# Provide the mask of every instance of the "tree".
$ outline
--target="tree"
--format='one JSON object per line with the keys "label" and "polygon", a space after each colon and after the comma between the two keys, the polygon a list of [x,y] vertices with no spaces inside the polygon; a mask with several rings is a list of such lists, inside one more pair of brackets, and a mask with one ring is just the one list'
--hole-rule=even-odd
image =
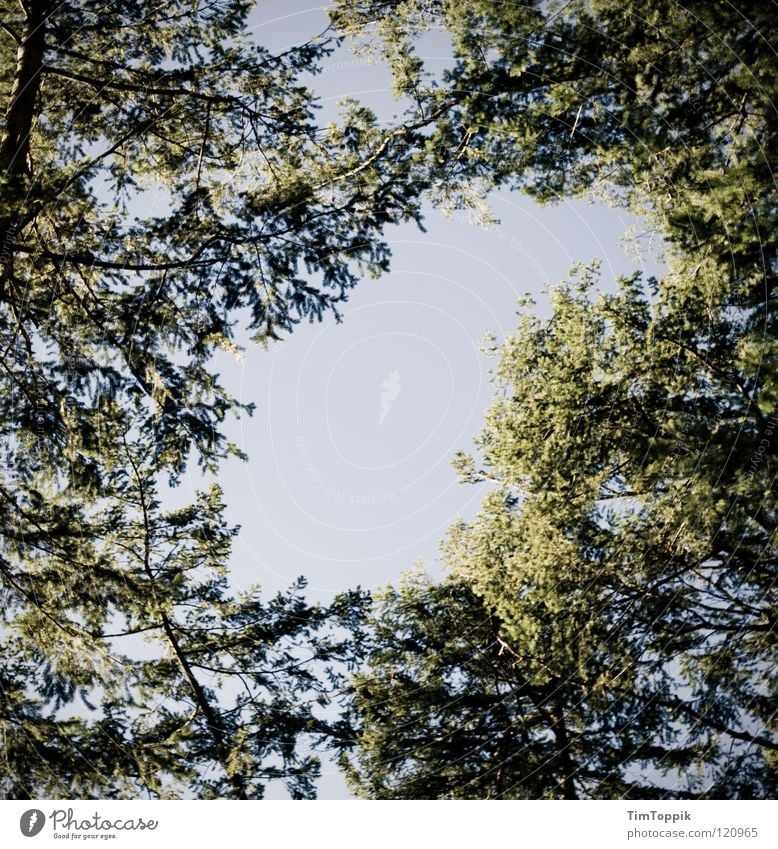
{"label": "tree", "polygon": [[[598,190],[646,216],[667,241],[668,274],[644,284],[636,277],[621,282],[617,296],[596,298],[596,272],[584,269],[554,294],[550,321],[527,315],[502,348],[497,380],[505,395],[491,409],[480,444],[482,459],[458,458],[465,479],[495,482],[478,521],[454,526],[444,548],[453,574],[500,624],[500,635],[522,675],[536,686],[553,684],[562,694],[577,793],[608,795],[613,781],[627,781],[632,761],[607,717],[619,715],[621,700],[639,692],[649,772],[678,792],[714,796],[765,796],[774,792],[775,738],[775,529],[775,365],[776,185],[770,165],[777,149],[773,63],[774,17],[762,3],[735,7],[601,2],[546,4],[388,2],[342,5],[339,22],[355,33],[373,33],[394,65],[396,85],[424,111],[444,102],[450,105],[430,138],[445,189],[456,195],[465,179],[519,187],[544,201]],[[413,50],[419,31],[440,22],[452,38],[455,61],[442,77],[432,79]],[[597,783],[585,742],[597,733],[615,768]],[[700,776],[679,776],[694,763]]]}
{"label": "tree", "polygon": [[338,306],[361,273],[385,270],[389,253],[380,236],[385,224],[418,217],[419,182],[410,156],[417,127],[379,131],[374,115],[353,103],[346,108],[342,123],[319,127],[314,119],[315,95],[298,82],[303,70],[314,73],[334,40],[325,36],[275,56],[244,38],[249,3],[227,0],[209,5],[124,3],[108,12],[99,3],[68,6],[32,0],[3,9],[4,84],[10,92],[0,144],[3,341],[4,378],[15,388],[1,413],[12,429],[46,431],[50,466],[67,468],[61,444],[74,440],[76,452],[99,418],[97,397],[147,396],[160,448],[160,461],[179,473],[192,448],[206,464],[227,452],[218,425],[229,410],[241,410],[206,367],[209,357],[218,347],[233,351],[235,316],[246,316],[256,339],[265,340]]}
{"label": "tree", "polygon": [[0,786],[3,796],[16,798],[61,797],[134,798],[140,794],[167,797],[194,795],[199,798],[262,798],[268,781],[282,781],[293,798],[313,796],[320,763],[309,747],[335,731],[323,710],[356,655],[354,634],[364,599],[359,592],[342,593],[328,606],[307,604],[302,596],[303,578],[287,593],[264,602],[257,586],[237,594],[229,588],[227,563],[236,529],[226,525],[221,491],[215,485],[184,508],[164,511],[158,498],[153,440],[119,437],[127,460],[109,475],[110,492],[100,507],[82,508],[79,513],[84,543],[79,551],[62,550],[50,542],[53,533],[41,534],[47,545],[37,563],[25,557],[23,570],[4,564],[4,584],[8,586],[3,613],[3,656],[10,660],[3,671],[0,705],[5,754]]}
{"label": "tree", "polygon": [[[294,737],[319,726],[302,695],[324,699],[326,658],[343,657],[345,641],[322,636],[347,616],[344,599],[327,611],[303,603],[298,592],[263,604],[254,590],[242,598],[228,594],[223,575],[228,539],[217,492],[180,511],[164,511],[158,488],[177,483],[190,461],[213,473],[222,457],[240,453],[220,432],[225,416],[251,410],[224,391],[211,360],[217,349],[237,352],[235,323],[241,318],[260,343],[275,339],[301,321],[335,311],[360,276],[387,268],[389,252],[380,235],[387,224],[417,218],[422,182],[411,156],[420,127],[381,129],[370,111],[349,103],[340,122],[319,126],[314,94],[301,82],[333,49],[332,33],[274,56],[247,37],[248,2],[75,4],[27,0],[1,4],[0,85],[7,96],[0,138],[0,426],[3,435],[0,504],[3,670],[0,711],[7,748],[0,784],[8,796],[178,794],[186,781],[201,795],[259,796],[266,777],[283,776],[294,795],[311,794],[316,762],[299,757]],[[165,658],[151,661],[128,639],[134,634],[151,636]],[[93,700],[95,713],[72,716]],[[307,640],[311,663],[297,658]]]}
{"label": "tree", "polygon": [[[479,0],[369,0],[339,4],[335,19],[340,27],[379,49],[393,65],[396,88],[411,101],[413,115],[444,110],[426,144],[436,163],[436,192],[466,204],[461,189],[467,181],[518,188],[544,202],[596,192],[645,216],[672,248],[683,280],[673,285],[705,289],[713,303],[750,310],[755,323],[771,322],[778,258],[776,237],[776,181],[771,164],[778,153],[778,123],[775,118],[776,89],[773,46],[778,39],[772,6],[760,2],[703,5],[669,0],[647,4],[606,0],[510,4]],[[452,66],[436,77],[415,52],[418,36],[430,27],[441,27],[452,40]]]}
{"label": "tree", "polygon": [[[381,795],[388,770],[415,791],[412,750],[402,745],[393,761],[383,737],[439,740],[438,710],[464,719],[458,665],[474,656],[454,648],[478,632],[477,649],[489,658],[499,644],[515,684],[549,696],[536,701],[525,764],[501,793],[527,797],[550,794],[602,797],[651,795],[764,798],[774,793],[775,735],[775,511],[770,489],[778,461],[764,427],[778,428],[752,396],[755,376],[747,361],[731,361],[736,328],[722,325],[718,348],[704,361],[684,339],[685,319],[665,303],[645,300],[638,277],[622,280],[617,295],[597,295],[597,274],[580,268],[569,284],[554,291],[552,317],[544,321],[529,312],[501,348],[496,380],[502,391],[487,415],[479,460],[461,454],[457,462],[465,480],[495,483],[477,520],[455,524],[443,548],[453,578],[439,588],[416,589],[392,598],[378,618],[369,671],[356,679],[357,785]],[[416,653],[435,674],[455,682],[455,689],[437,694],[434,711],[423,708],[429,674],[410,663],[406,677],[394,677],[407,632],[429,627],[415,618],[430,598],[441,604],[454,581],[471,594],[464,630],[442,628],[440,642]],[[555,754],[569,759],[567,771],[544,774],[539,795],[533,748],[549,742],[540,704],[564,730]],[[489,778],[503,763],[493,747],[494,726],[481,728],[482,746],[470,738],[467,752],[484,751],[479,769]],[[447,787],[464,787],[470,776],[455,766]],[[467,671],[482,688],[492,679],[476,666]],[[441,760],[425,778],[434,795]],[[445,615],[462,616],[460,598]]]}
{"label": "tree", "polygon": [[[584,2],[558,4],[380,0],[343,4],[334,21],[342,34],[376,27],[408,109],[401,124],[381,130],[372,112],[350,102],[339,124],[317,125],[314,95],[301,83],[338,40],[333,32],[276,56],[244,39],[248,3],[77,5],[25,0],[2,5],[0,81],[9,92],[0,141],[0,421],[4,438],[0,492],[2,631],[9,659],[0,681],[0,713],[18,770],[2,774],[7,794],[165,795],[189,783],[203,795],[259,796],[266,777],[284,774],[294,795],[308,794],[315,767],[293,743],[300,732],[336,733],[298,702],[326,685],[301,672],[282,640],[306,639],[315,661],[341,660],[356,647],[327,634],[325,619],[355,627],[361,596],[349,596],[325,614],[292,596],[263,605],[256,594],[232,598],[221,579],[228,536],[216,491],[182,511],[163,511],[156,493],[196,459],[207,472],[235,448],[220,433],[224,417],[247,409],[221,387],[210,360],[216,349],[236,350],[235,325],[244,316],[257,341],[266,342],[337,307],[361,273],[386,269],[385,225],[418,218],[422,191],[461,205],[472,202],[471,186],[517,185],[542,200],[600,190],[646,215],[670,242],[671,273],[651,284],[651,300],[635,277],[611,299],[594,299],[592,273],[557,293],[551,323],[528,317],[504,351],[500,379],[508,391],[486,421],[482,463],[462,459],[463,474],[497,483],[478,522],[455,526],[446,545],[459,607],[477,603],[493,623],[478,638],[499,634],[506,685],[522,691],[516,711],[496,717],[534,731],[526,751],[546,765],[534,785],[522,769],[511,772],[512,794],[586,795],[654,792],[631,772],[636,760],[673,771],[698,763],[702,776],[675,793],[766,796],[774,753],[770,637],[774,625],[775,325],[775,77],[770,49],[776,23],[762,3],[699,9],[697,4]],[[428,77],[413,40],[430,23],[443,23],[454,44],[454,65],[439,80]],[[170,657],[152,664],[123,646],[137,634],[153,635]],[[455,676],[425,698],[441,700],[459,678],[485,675],[452,647]],[[358,775],[368,792],[404,793],[395,775]],[[495,789],[477,762],[467,774],[485,792],[507,794],[507,783]],[[456,793],[465,785],[449,772],[429,793]],[[69,716],[81,698],[99,703],[92,720]],[[638,742],[625,722],[639,715],[645,728]],[[258,629],[282,644],[262,648]],[[414,792],[424,792],[423,773],[413,772]],[[273,725],[268,704],[286,718]]]}
{"label": "tree", "polygon": [[[371,619],[373,638],[366,668],[353,677],[350,713],[352,754],[346,745],[340,758],[353,791],[369,798],[443,799],[500,799],[579,798],[582,794],[603,798],[657,798],[666,794],[643,775],[644,761],[658,758],[661,751],[645,732],[667,720],[666,711],[645,701],[640,690],[627,692],[604,704],[600,694],[587,690],[579,678],[538,677],[525,662],[519,662],[504,636],[503,624],[464,581],[453,577],[435,585],[420,575],[408,577],[398,589],[389,589],[381,598]],[[694,757],[694,746],[682,751],[663,750],[674,765],[688,764]],[[578,734],[579,724],[589,723],[588,733]]]}

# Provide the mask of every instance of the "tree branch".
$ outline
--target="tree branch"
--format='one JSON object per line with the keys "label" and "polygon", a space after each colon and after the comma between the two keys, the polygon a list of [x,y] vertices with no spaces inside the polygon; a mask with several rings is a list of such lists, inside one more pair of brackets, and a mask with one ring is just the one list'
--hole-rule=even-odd
{"label": "tree branch", "polygon": [[10,35],[17,44],[18,45],[22,45],[22,40],[20,36],[4,21],[0,21],[0,26],[6,33]]}

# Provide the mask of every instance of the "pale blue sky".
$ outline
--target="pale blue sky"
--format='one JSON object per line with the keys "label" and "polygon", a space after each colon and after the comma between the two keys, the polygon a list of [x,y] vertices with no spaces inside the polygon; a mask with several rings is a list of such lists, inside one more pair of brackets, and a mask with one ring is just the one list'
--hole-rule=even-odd
{"label": "pale blue sky", "polygon": [[[379,281],[363,280],[343,309],[344,321],[300,326],[290,338],[266,351],[249,346],[240,364],[226,353],[217,360],[224,382],[237,396],[258,406],[254,417],[229,424],[229,434],[250,456],[249,463],[227,462],[221,475],[230,521],[243,526],[234,550],[233,571],[235,585],[261,583],[269,595],[285,588],[300,574],[308,577],[310,598],[327,599],[335,592],[359,584],[370,589],[392,582],[421,558],[435,571],[438,543],[456,516],[470,517],[477,511],[484,489],[458,484],[450,462],[457,449],[470,449],[492,395],[488,361],[479,348],[486,332],[503,338],[515,328],[517,299],[528,292],[543,300],[542,288],[564,277],[571,264],[599,257],[605,284],[642,266],[625,252],[622,236],[636,222],[618,211],[580,201],[542,208],[522,195],[503,193],[489,199],[500,224],[480,230],[460,216],[449,219],[429,208],[426,234],[411,226],[394,227],[388,234],[393,252],[392,270]],[[384,68],[356,61],[346,51],[330,59],[326,72],[313,80],[329,112],[343,95],[367,100],[388,121],[394,109]],[[307,39],[327,25],[322,5],[296,0],[260,2],[252,17],[258,42],[277,50]],[[320,798],[345,798],[345,787],[333,766],[326,765]],[[445,39],[432,37],[424,45],[436,62],[446,63]],[[193,475],[181,496],[201,482]],[[653,260],[644,268],[647,274],[659,271]]]}

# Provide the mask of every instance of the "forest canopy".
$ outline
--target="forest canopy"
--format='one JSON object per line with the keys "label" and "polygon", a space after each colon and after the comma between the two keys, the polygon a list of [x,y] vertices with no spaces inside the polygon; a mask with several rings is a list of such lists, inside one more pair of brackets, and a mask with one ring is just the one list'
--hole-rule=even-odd
{"label": "forest canopy", "polygon": [[[456,463],[463,481],[494,484],[476,521],[455,523],[442,547],[450,578],[435,586],[417,577],[383,597],[375,608],[368,665],[353,680],[351,709],[357,744],[343,759],[356,792],[375,798],[619,798],[623,797],[764,798],[776,791],[776,399],[775,366],[776,201],[775,16],[768,4],[611,3],[511,4],[473,1],[342,3],[338,20],[349,31],[375,44],[393,65],[397,87],[423,110],[450,103],[428,146],[448,158],[448,180],[468,178],[521,189],[544,202],[593,193],[644,216],[666,240],[669,272],[657,279],[623,278],[608,296],[596,266],[581,266],[551,291],[551,318],[541,319],[534,304],[523,304],[518,331],[494,349],[496,395],[472,457],[461,452]],[[451,67],[437,78],[414,51],[420,32],[440,26],[451,36],[455,53]]]}
{"label": "forest canopy", "polygon": [[[0,725],[3,737],[0,795],[9,798],[138,797],[263,798],[268,782],[281,780],[294,798],[315,796],[320,747],[334,748],[354,792],[371,798],[766,798],[776,792],[776,502],[778,409],[776,320],[776,19],[768,3],[586,2],[509,4],[477,0],[343,0],[322,35],[275,53],[250,34],[251,3],[53,2],[0,3],[0,382],[0,651]],[[659,277],[623,276],[608,295],[598,265],[587,258],[551,291],[550,317],[525,300],[515,333],[495,344],[495,397],[473,452],[455,458],[462,481],[491,484],[477,519],[453,525],[441,547],[449,575],[438,583],[416,573],[371,600],[361,589],[344,590],[329,606],[305,601],[303,580],[275,598],[232,590],[228,560],[237,530],[225,518],[224,494],[214,482],[185,507],[167,508],[166,496],[192,464],[213,477],[227,457],[244,455],[224,434],[227,417],[253,411],[222,386],[213,361],[218,351],[238,352],[242,330],[260,345],[278,345],[300,322],[335,317],[359,279],[389,270],[388,227],[422,220],[430,204],[467,208],[499,188],[523,191],[542,203],[597,196],[642,216],[665,240],[668,271]],[[372,50],[391,70],[399,113],[389,123],[352,98],[333,122],[320,119],[314,76],[334,50]],[[451,60],[443,73],[426,65],[418,44],[434,28],[451,40]]]}

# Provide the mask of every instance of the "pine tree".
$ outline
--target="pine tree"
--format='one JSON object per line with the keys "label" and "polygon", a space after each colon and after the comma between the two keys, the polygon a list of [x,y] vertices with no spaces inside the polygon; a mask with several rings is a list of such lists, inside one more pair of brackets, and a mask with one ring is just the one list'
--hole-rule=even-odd
{"label": "pine tree", "polygon": [[[600,694],[587,690],[580,677],[538,676],[524,657],[518,658],[504,635],[503,623],[462,580],[452,577],[437,585],[419,575],[407,577],[399,588],[386,591],[371,618],[373,635],[368,664],[352,681],[351,709],[347,716],[355,746],[342,748],[341,762],[354,792],[370,798],[439,799],[574,799],[591,795],[601,798],[659,798],[665,793],[641,773],[645,759],[659,757],[661,748],[647,743],[646,727],[655,728],[668,718],[661,708],[647,710],[640,691],[623,694],[605,704]],[[666,765],[687,763],[693,756],[693,746],[686,752],[665,747]],[[578,730],[596,714],[598,725],[583,733]]]}
{"label": "pine tree", "polygon": [[250,411],[222,388],[211,359],[217,350],[237,351],[236,323],[243,320],[256,341],[268,342],[337,308],[360,276],[384,271],[390,254],[380,235],[387,224],[417,218],[422,184],[411,157],[419,127],[381,129],[370,111],[350,102],[340,121],[324,126],[316,120],[316,98],[301,78],[316,71],[336,43],[331,32],[275,55],[250,40],[246,22],[252,3],[229,0],[206,4],[141,2],[57,4],[43,0],[1,5],[0,86],[6,98],[0,138],[0,426],[3,435],[0,500],[3,674],[0,701],[4,746],[0,783],[4,796],[131,796],[138,793],[260,797],[266,779],[281,778],[294,796],[312,795],[316,758],[301,754],[305,734],[324,732],[314,708],[332,688],[326,664],[344,657],[346,637],[325,636],[360,598],[348,595],[328,609],[307,605],[296,586],[289,594],[263,603],[255,589],[240,597],[228,590],[225,572],[229,538],[217,490],[178,512],[164,510],[164,492],[193,461],[212,474],[224,456],[242,453],[221,432],[226,415]]}
{"label": "pine tree", "polygon": [[[773,7],[757,0],[736,5],[658,1],[650,4],[609,0],[509,3],[486,0],[366,0],[340,3],[334,17],[341,28],[380,51],[393,65],[396,88],[410,100],[413,114],[444,110],[426,146],[437,161],[436,191],[464,204],[466,181],[521,189],[544,203],[595,192],[643,214],[699,275],[719,274],[715,296],[737,306],[752,305],[764,317],[773,294],[777,264],[775,178],[772,165],[778,153],[774,46],[778,38]],[[452,60],[446,72],[433,72],[419,56],[418,39],[429,28],[440,28],[452,41]]]}
{"label": "pine tree", "polygon": [[89,454],[89,435],[100,427],[100,399],[146,396],[163,463],[180,473],[192,449],[205,465],[236,449],[225,445],[219,426],[228,411],[242,408],[220,385],[207,364],[215,349],[236,350],[234,323],[240,314],[257,340],[267,340],[338,307],[361,274],[385,270],[389,252],[380,235],[385,224],[417,218],[421,184],[411,157],[418,129],[407,125],[382,132],[370,110],[347,104],[341,123],[320,127],[315,119],[316,98],[299,80],[303,72],[313,72],[332,49],[333,37],[322,37],[275,56],[246,38],[246,16],[251,4],[230,0],[202,6],[129,2],[107,11],[99,4],[60,5],[32,0],[3,9],[3,83],[9,94],[0,144],[0,219],[3,376],[12,392],[4,393],[2,419],[14,433],[43,434],[49,464],[65,469],[64,444]]}
{"label": "pine tree", "polygon": [[226,525],[221,491],[215,484],[186,507],[165,511],[159,501],[154,440],[122,433],[118,440],[125,459],[108,476],[99,504],[77,505],[60,496],[58,510],[71,509],[63,521],[78,520],[84,542],[79,551],[57,547],[55,526],[41,528],[39,560],[24,556],[22,569],[4,563],[3,656],[7,658],[0,698],[5,754],[0,783],[5,798],[65,797],[132,798],[138,796],[261,799],[268,781],[282,781],[293,799],[313,796],[320,763],[310,747],[336,733],[325,711],[342,676],[357,655],[354,641],[364,597],[358,592],[341,593],[328,607],[305,602],[303,578],[286,593],[264,601],[257,586],[238,593],[230,589],[228,564],[235,528]]}
{"label": "pine tree", "polygon": [[[665,240],[669,272],[657,280],[624,279],[613,296],[597,295],[597,270],[583,267],[553,293],[551,320],[525,310],[518,331],[499,347],[498,398],[488,413],[477,457],[458,457],[463,478],[495,484],[477,521],[453,527],[443,549],[454,580],[467,588],[493,622],[522,679],[560,694],[574,791],[583,796],[661,792],[719,797],[765,797],[775,792],[775,474],[778,467],[775,370],[776,186],[771,167],[778,143],[774,65],[775,17],[765,4],[718,5],[593,2],[509,4],[472,0],[463,3],[380,0],[340,6],[339,25],[374,40],[394,64],[396,85],[423,110],[446,107],[428,145],[437,155],[437,190],[465,204],[467,180],[520,188],[542,201],[598,192],[640,214]],[[387,699],[404,700],[403,690],[388,681],[380,646],[391,646],[393,638],[382,631],[371,669],[356,687],[356,783],[365,793],[384,792],[374,755],[389,727],[364,695],[378,680]],[[418,34],[440,24],[453,40],[453,65],[435,78],[415,52]],[[391,792],[403,793],[403,775],[417,776],[404,749],[387,769],[398,777]],[[537,794],[530,769],[508,794]],[[499,759],[484,741],[483,776],[493,774]],[[640,729],[639,741],[624,745],[628,719]],[[548,775],[544,793],[561,793],[564,783]],[[421,718],[408,733],[435,736]],[[595,739],[609,766],[598,773]]]}
{"label": "pine tree", "polygon": [[[487,415],[478,457],[457,457],[464,480],[493,482],[477,520],[454,524],[442,550],[452,576],[439,587],[410,585],[391,595],[373,618],[374,641],[366,671],[355,679],[353,705],[357,750],[351,773],[356,787],[368,795],[479,795],[613,798],[624,796],[763,798],[774,794],[775,732],[775,510],[771,488],[777,465],[769,436],[778,426],[742,388],[755,385],[756,371],[747,361],[731,363],[731,346],[738,327],[721,328],[720,346],[703,361],[683,339],[684,320],[669,305],[646,300],[638,277],[622,280],[617,295],[598,295],[596,271],[583,268],[554,292],[552,317],[543,321],[528,308],[517,332],[500,347],[496,378],[500,393]],[[524,701],[460,739],[457,724],[472,730],[469,697],[485,689],[501,708],[507,694],[491,688],[496,665]],[[517,722],[530,731],[502,752],[494,738],[512,733]],[[539,771],[538,750],[556,741]],[[493,783],[507,768],[512,776],[506,785]]]}

